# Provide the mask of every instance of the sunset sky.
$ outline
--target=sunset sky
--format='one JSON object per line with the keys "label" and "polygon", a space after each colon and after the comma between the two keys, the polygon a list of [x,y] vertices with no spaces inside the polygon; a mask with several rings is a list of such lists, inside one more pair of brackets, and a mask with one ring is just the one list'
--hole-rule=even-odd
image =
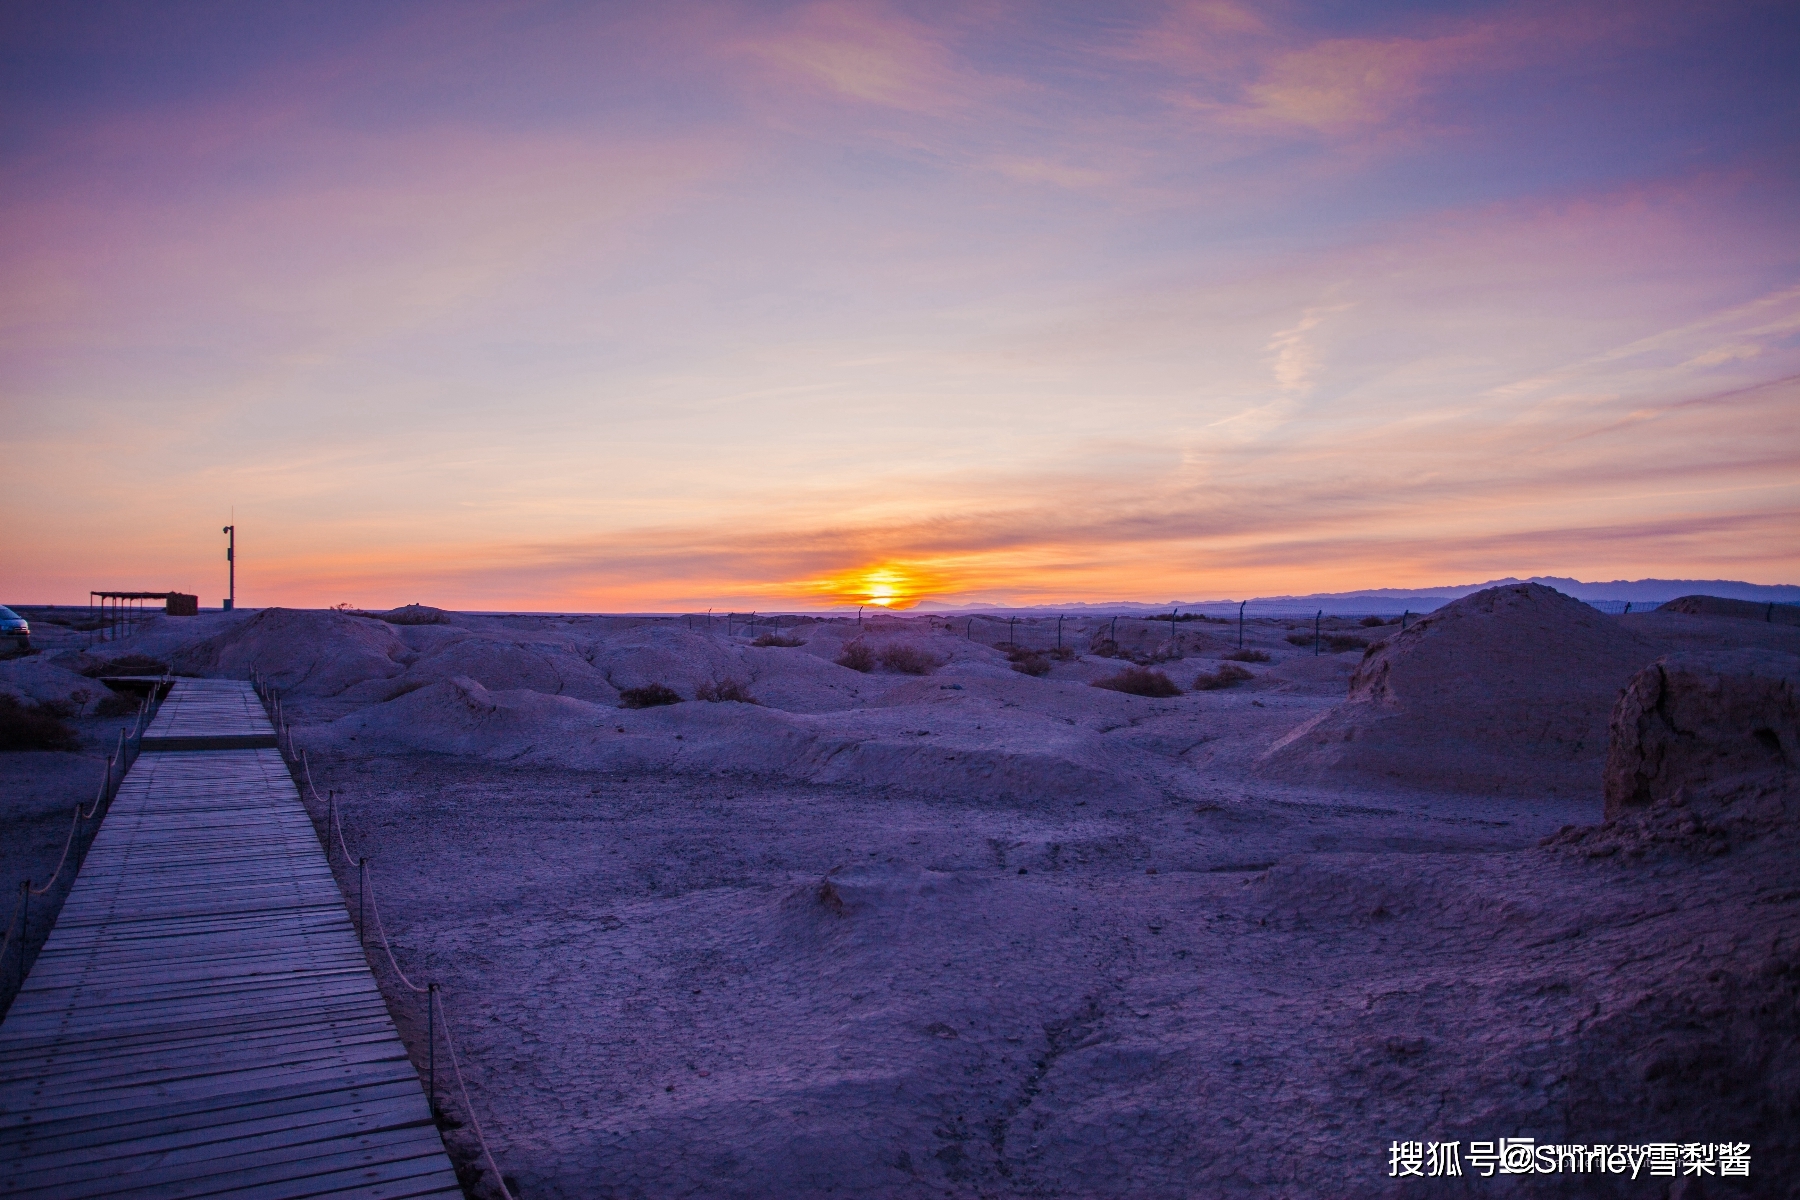
{"label": "sunset sky", "polygon": [[439,4],[7,5],[0,21],[0,496],[7,508],[0,602],[84,602],[91,587],[225,592],[222,525],[239,527],[239,603],[598,611],[816,607],[869,599],[1010,602],[1234,597],[1529,576],[1800,579],[1800,11],[1791,4]]}

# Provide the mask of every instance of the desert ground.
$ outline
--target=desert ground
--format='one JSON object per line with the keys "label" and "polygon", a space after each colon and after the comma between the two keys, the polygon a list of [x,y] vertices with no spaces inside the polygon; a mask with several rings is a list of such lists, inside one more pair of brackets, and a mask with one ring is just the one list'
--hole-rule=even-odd
{"label": "desert ground", "polygon": [[[50,874],[75,801],[91,798],[122,718],[98,676],[149,672],[265,678],[278,689],[318,797],[335,797],[352,854],[365,856],[400,966],[442,984],[481,1122],[518,1197],[1800,1196],[1799,627],[1711,604],[1614,618],[1535,584],[1477,593],[1408,624],[1310,623],[1262,620],[1226,622],[913,616],[723,619],[473,615],[416,605],[383,613],[271,610],[151,618],[120,639],[97,642],[74,611],[30,610],[37,652],[0,664],[0,693],[65,714],[80,748],[0,754],[0,886]],[[1392,1177],[1391,1144],[1519,1138],[1550,1144],[1750,1143],[1751,1176],[1493,1175]],[[422,1015],[374,951],[390,1006],[423,1063]],[[1096,685],[1130,670],[1161,672],[1180,694],[1148,697]],[[466,1117],[452,1104],[445,1137],[482,1196]],[[33,912],[33,940],[54,920],[56,893]]]}

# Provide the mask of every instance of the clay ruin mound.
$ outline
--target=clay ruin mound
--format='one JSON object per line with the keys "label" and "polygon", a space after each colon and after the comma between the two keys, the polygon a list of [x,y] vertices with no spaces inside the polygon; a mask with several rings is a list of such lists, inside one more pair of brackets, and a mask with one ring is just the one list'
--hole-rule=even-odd
{"label": "clay ruin mound", "polygon": [[384,612],[364,614],[395,625],[434,625],[450,623],[449,615],[443,610],[430,606],[417,603],[413,603]]}
{"label": "clay ruin mound", "polygon": [[306,696],[335,696],[358,683],[400,675],[411,654],[390,625],[339,612],[270,608],[212,637],[182,649],[172,656],[174,671],[188,675],[247,678],[254,669],[279,688]]}
{"label": "clay ruin mound", "polygon": [[1800,658],[1739,652],[1734,654],[1676,654],[1658,661],[1633,677],[1613,712],[1605,774],[1605,817],[1612,821],[1635,810],[1673,804],[1705,818],[1766,825],[1800,818]]}
{"label": "clay ruin mound", "polygon": [[1262,770],[1291,781],[1325,785],[1349,777],[1432,789],[1488,794],[1600,794],[1610,712],[1622,686],[1657,653],[1655,648],[1590,607],[1541,584],[1521,584],[1485,590],[1460,599],[1371,647],[1351,679],[1346,701],[1279,740],[1262,758]]}
{"label": "clay ruin mound", "polygon": [[1661,605],[1657,612],[1673,612],[1699,616],[1729,617],[1786,625],[1800,625],[1800,606],[1789,604],[1755,602],[1700,595],[1679,598]]}

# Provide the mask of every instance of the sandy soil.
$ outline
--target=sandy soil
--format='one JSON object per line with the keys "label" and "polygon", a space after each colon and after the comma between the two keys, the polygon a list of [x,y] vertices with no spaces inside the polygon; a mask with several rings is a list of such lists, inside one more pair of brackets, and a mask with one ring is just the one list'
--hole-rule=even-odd
{"label": "sandy soil", "polygon": [[[1668,1195],[1667,1181],[1536,1178],[1389,1180],[1389,1142],[1528,1136],[1543,1142],[1750,1141],[1755,1186],[1707,1180],[1705,1194],[1796,1195],[1794,1130],[1800,1127],[1800,867],[1790,830],[1719,844],[1539,845],[1562,828],[1601,820],[1598,766],[1588,790],[1496,795],[1343,776],[1299,783],[1266,766],[1276,742],[1343,704],[1360,652],[1314,656],[1280,623],[1254,624],[1249,641],[1272,656],[1240,687],[1147,700],[1087,686],[1124,664],[1088,653],[1030,678],[956,622],[884,620],[864,641],[919,645],[944,661],[931,675],[859,674],[832,661],[859,634],[843,621],[789,626],[804,648],[762,647],[666,621],[446,616],[443,624],[395,625],[333,614],[237,614],[159,623],[106,653],[160,655],[195,673],[240,674],[253,665],[284,680],[318,787],[338,794],[352,851],[368,856],[402,966],[442,982],[500,1163],[524,1197]],[[1651,658],[1670,649],[1800,650],[1800,631],[1708,616],[1613,619]],[[1236,644],[1235,628],[1138,622],[1118,640],[1185,684]],[[663,681],[683,694],[720,677],[742,680],[762,702],[614,708],[619,689]],[[46,796],[79,773],[69,756],[30,755],[2,765]],[[1064,641],[1084,650],[1111,629],[1068,622]],[[415,1045],[423,1033],[390,979],[391,1006]],[[1049,650],[1055,622],[1035,621],[1014,636]],[[1480,683],[1480,642],[1456,661]],[[24,827],[9,786],[8,834]],[[1394,630],[1337,628],[1376,641]]]}

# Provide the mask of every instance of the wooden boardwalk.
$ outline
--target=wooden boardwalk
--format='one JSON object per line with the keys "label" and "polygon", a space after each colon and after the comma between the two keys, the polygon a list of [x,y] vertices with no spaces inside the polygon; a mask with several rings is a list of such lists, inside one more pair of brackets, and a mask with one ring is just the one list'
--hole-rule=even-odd
{"label": "wooden boardwalk", "polygon": [[254,690],[248,684],[227,680],[178,679],[163,701],[141,743],[144,751],[161,750],[249,749],[276,746],[275,731]]}
{"label": "wooden boardwalk", "polygon": [[[0,1030],[0,1195],[26,1197],[253,1197],[259,1200],[462,1195],[420,1085],[370,971],[309,818],[277,750],[144,752],[126,777],[42,952]],[[208,712],[209,736],[238,736],[216,714],[233,702],[207,681],[192,707],[178,707],[167,728],[179,737],[183,713]],[[252,693],[245,716],[267,722]]]}

